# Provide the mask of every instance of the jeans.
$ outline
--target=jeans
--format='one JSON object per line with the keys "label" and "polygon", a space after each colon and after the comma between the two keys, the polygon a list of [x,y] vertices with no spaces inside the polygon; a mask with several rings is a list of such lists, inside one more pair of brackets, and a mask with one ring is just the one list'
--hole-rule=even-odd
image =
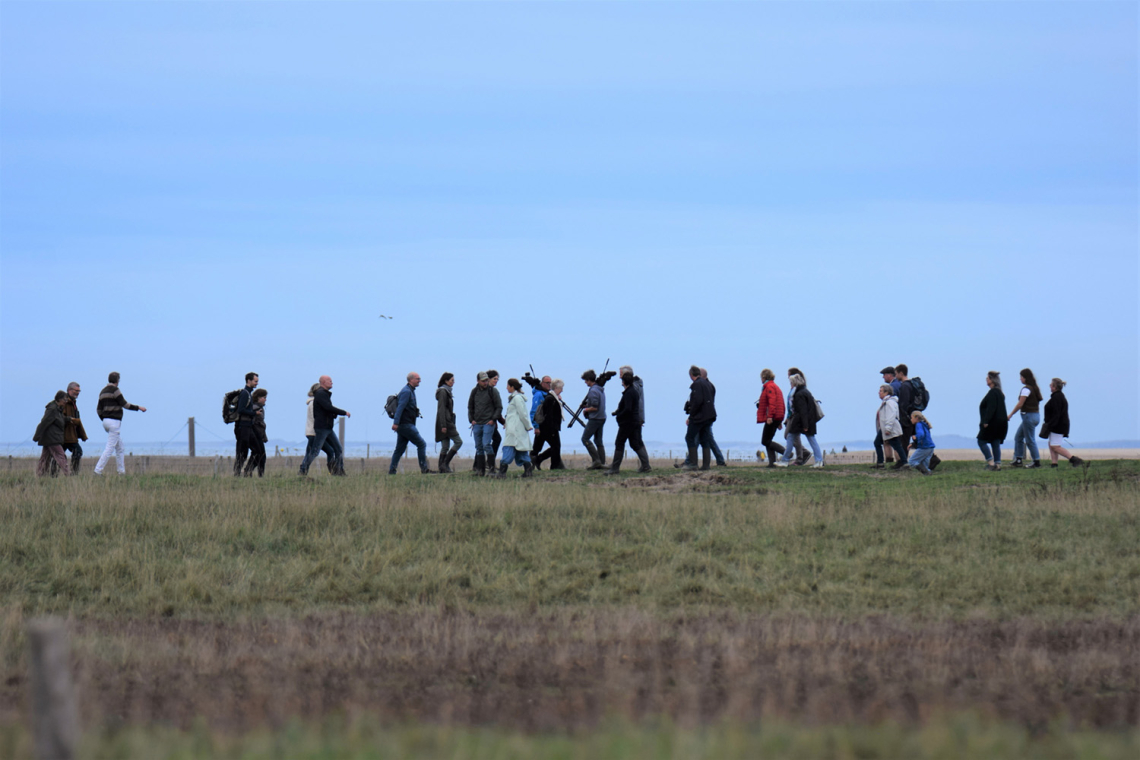
{"label": "jeans", "polygon": [[[330,474],[335,474],[335,451],[326,439],[322,449],[326,455],[326,461],[328,470]],[[306,454],[314,444],[315,436],[309,435],[307,438]]]}
{"label": "jeans", "polygon": [[335,463],[331,471],[337,474],[343,473],[343,449],[334,431],[330,429],[316,429],[312,443],[308,449],[300,467],[301,475],[307,474],[309,467],[326,445],[330,445],[334,453],[331,458]]}
{"label": "jeans", "polygon": [[931,447],[929,448],[917,448],[912,452],[908,461],[908,465],[912,467],[924,466],[928,468],[930,461],[934,454],[935,449]]}
{"label": "jeans", "polygon": [[398,437],[396,446],[390,463],[389,474],[397,474],[397,465],[404,454],[410,441],[417,447],[417,455],[420,471],[425,473],[428,469],[426,454],[426,443],[413,423],[403,423],[398,426],[397,433]]}
{"label": "jeans", "polygon": [[726,464],[724,457],[715,440],[712,429],[714,423],[711,422],[703,426],[701,433],[700,446],[707,446],[711,451],[718,466],[725,466]]}
{"label": "jeans", "polygon": [[1033,461],[1040,461],[1040,456],[1036,439],[1036,429],[1040,421],[1040,412],[1020,412],[1021,422],[1015,433],[1014,440],[1014,460],[1021,460],[1027,447]]}
{"label": "jeans", "polygon": [[817,441],[817,436],[813,435],[804,435],[812,449],[816,462],[822,464],[824,461],[824,456]]}
{"label": "jeans", "polygon": [[792,460],[795,455],[795,443],[793,439],[793,435],[788,427],[785,425],[785,451],[781,457],[781,461],[788,462]]}
{"label": "jeans", "polygon": [[882,436],[882,432],[880,429],[877,433],[874,443],[876,454],[876,464],[884,464],[884,443],[890,445],[898,457],[898,462],[903,462],[907,460],[906,450],[903,443],[904,439],[901,435],[896,437],[884,440]]}
{"label": "jeans", "polygon": [[488,463],[493,462],[495,457],[493,446],[493,438],[495,430],[494,422],[485,424],[476,424],[472,425],[474,443],[477,455],[484,455]]}
{"label": "jeans", "polygon": [[591,419],[587,420],[585,428],[581,438],[583,444],[589,446],[591,439],[594,446],[600,448],[604,445],[602,432],[605,421],[604,419],[597,420]]}
{"label": "jeans", "polygon": [[517,466],[521,466],[531,463],[530,451],[517,451],[513,446],[503,446],[501,462],[502,466],[506,466],[513,461]]}
{"label": "jeans", "polygon": [[[687,427],[685,437],[685,442],[688,450],[694,449],[699,445],[703,445],[707,451],[708,447],[707,441],[704,437],[704,430],[710,423],[698,424],[694,424],[690,423]],[[689,466],[695,466],[697,462],[689,462]],[[688,461],[688,455],[685,460]]]}
{"label": "jeans", "polygon": [[[987,464],[992,459],[995,464],[1000,464],[1001,458],[1000,442],[987,442],[978,440],[979,447],[985,457]],[[991,453],[991,446],[992,448],[992,456]]]}
{"label": "jeans", "polygon": [[125,474],[124,448],[122,443],[120,434],[121,420],[107,418],[102,421],[104,429],[108,435],[106,446],[94,469],[95,474],[101,475],[108,460],[113,453],[116,458],[117,470],[119,474]]}

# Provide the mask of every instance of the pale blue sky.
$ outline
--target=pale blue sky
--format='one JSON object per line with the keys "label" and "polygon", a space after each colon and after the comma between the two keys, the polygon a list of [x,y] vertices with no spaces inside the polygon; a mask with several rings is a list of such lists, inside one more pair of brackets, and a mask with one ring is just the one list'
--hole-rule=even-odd
{"label": "pale blue sky", "polygon": [[621,4],[37,3],[4,1],[0,13],[0,440],[28,439],[53,391],[77,379],[93,429],[95,397],[110,370],[122,371],[124,395],[152,410],[127,420],[126,440],[164,441],[192,414],[217,431],[220,395],[256,369],[270,393],[270,436],[301,439],[306,387],[324,372],[334,376],[336,402],[354,412],[349,439],[390,439],[382,404],[412,369],[425,376],[424,406],[441,371],[456,372],[462,399],[481,368],[519,376],[528,365],[567,380],[569,402],[580,401],[582,369],[631,362],[647,382],[649,440],[680,440],[689,363],[706,365],[718,387],[718,439],[757,440],[754,411],[761,369],[800,366],[827,409],[822,440],[871,439],[880,366],[905,361],[932,389],[935,432],[973,434],[985,370],[1000,369],[1011,387],[1021,366],[1068,380],[1075,441],[1139,438],[1137,3],[625,3]]}

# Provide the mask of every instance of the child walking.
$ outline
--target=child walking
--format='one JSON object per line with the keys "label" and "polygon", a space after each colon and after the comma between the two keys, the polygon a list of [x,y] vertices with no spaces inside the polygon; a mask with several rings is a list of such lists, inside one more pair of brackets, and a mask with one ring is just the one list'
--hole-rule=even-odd
{"label": "child walking", "polygon": [[915,449],[910,455],[908,465],[924,475],[931,475],[929,464],[935,450],[935,445],[932,439],[930,430],[932,426],[922,413],[914,410],[911,414],[911,420],[916,432],[913,437]]}

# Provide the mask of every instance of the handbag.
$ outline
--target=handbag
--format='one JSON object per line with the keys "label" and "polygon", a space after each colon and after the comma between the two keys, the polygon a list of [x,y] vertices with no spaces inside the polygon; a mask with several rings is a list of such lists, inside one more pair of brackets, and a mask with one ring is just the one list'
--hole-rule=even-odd
{"label": "handbag", "polygon": [[1051,433],[1051,429],[1049,423],[1045,421],[1041,426],[1038,437],[1044,439],[1048,439]]}
{"label": "handbag", "polygon": [[816,421],[822,420],[825,415],[820,402],[818,399],[814,399],[816,412]]}

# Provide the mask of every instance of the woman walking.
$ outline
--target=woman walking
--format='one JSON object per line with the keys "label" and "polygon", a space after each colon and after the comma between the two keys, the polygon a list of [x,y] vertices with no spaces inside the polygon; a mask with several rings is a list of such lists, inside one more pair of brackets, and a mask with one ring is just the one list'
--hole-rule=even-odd
{"label": "woman walking", "polygon": [[790,441],[796,452],[795,466],[803,466],[812,455],[805,452],[801,437],[806,437],[816,459],[815,467],[824,467],[823,455],[815,438],[817,430],[817,410],[815,398],[808,389],[803,375],[798,373],[789,378],[793,389],[792,398],[792,414],[787,423]]}
{"label": "woman walking", "polygon": [[1001,460],[1000,444],[1005,440],[1008,430],[1008,419],[1005,413],[1005,398],[1001,386],[1000,372],[990,370],[986,377],[986,384],[990,388],[979,407],[980,415],[979,432],[977,438],[979,447],[985,457],[987,470],[1000,470]]}
{"label": "woman walking", "polygon": [[911,413],[911,421],[915,431],[914,436],[914,450],[907,463],[910,468],[914,468],[923,475],[930,475],[929,463],[934,454],[935,446],[930,432],[931,426],[929,422],[921,412],[916,410]]}
{"label": "woman walking", "polygon": [[463,442],[456,425],[456,416],[454,412],[453,389],[455,381],[453,373],[444,372],[440,379],[435,396],[437,403],[437,412],[435,424],[435,441],[441,444],[437,469],[441,473],[452,473],[450,462],[461,447]]}
{"label": "woman walking", "polygon": [[524,468],[523,478],[532,477],[533,467],[529,453],[532,447],[529,432],[533,427],[530,421],[526,402],[521,390],[521,381],[511,377],[507,383],[509,394],[505,418],[503,444],[499,470],[497,477],[501,478],[505,477],[510,463],[513,461]]}
{"label": "woman walking", "polygon": [[1015,432],[1014,455],[1013,467],[1022,467],[1024,455],[1027,447],[1032,461],[1027,468],[1041,468],[1039,451],[1036,441],[1036,429],[1040,421],[1040,403],[1043,399],[1032,371],[1027,368],[1020,371],[1020,380],[1023,386],[1017,403],[1006,419],[1010,420],[1020,411],[1020,424]]}
{"label": "woman walking", "polygon": [[536,468],[541,469],[541,463],[549,458],[551,470],[559,470],[566,469],[561,459],[560,428],[563,419],[561,394],[564,387],[564,381],[560,379],[554,379],[551,384],[551,390],[547,393],[535,415],[536,430],[540,428],[544,431],[544,437],[547,443],[547,448],[534,456],[533,461]]}
{"label": "woman walking", "polygon": [[1044,408],[1045,420],[1042,433],[1048,430],[1048,443],[1051,459],[1051,467],[1057,468],[1059,456],[1067,459],[1072,466],[1076,467],[1084,463],[1080,458],[1073,455],[1063,447],[1063,439],[1069,435],[1070,425],[1067,400],[1063,392],[1066,383],[1059,378],[1053,378],[1050,384],[1051,395]]}
{"label": "woman walking", "polygon": [[757,424],[763,424],[761,445],[767,450],[768,467],[776,467],[776,456],[784,454],[786,448],[772,440],[784,419],[784,401],[783,394],[774,380],[774,373],[768,368],[761,371],[761,378],[763,382],[762,392],[757,402]]}
{"label": "woman walking", "polygon": [[876,417],[876,436],[874,442],[876,454],[876,462],[872,467],[876,469],[884,469],[884,443],[891,446],[897,458],[893,469],[901,469],[906,466],[907,460],[902,427],[899,417],[898,400],[891,385],[885,383],[880,386],[878,393],[881,402]]}

